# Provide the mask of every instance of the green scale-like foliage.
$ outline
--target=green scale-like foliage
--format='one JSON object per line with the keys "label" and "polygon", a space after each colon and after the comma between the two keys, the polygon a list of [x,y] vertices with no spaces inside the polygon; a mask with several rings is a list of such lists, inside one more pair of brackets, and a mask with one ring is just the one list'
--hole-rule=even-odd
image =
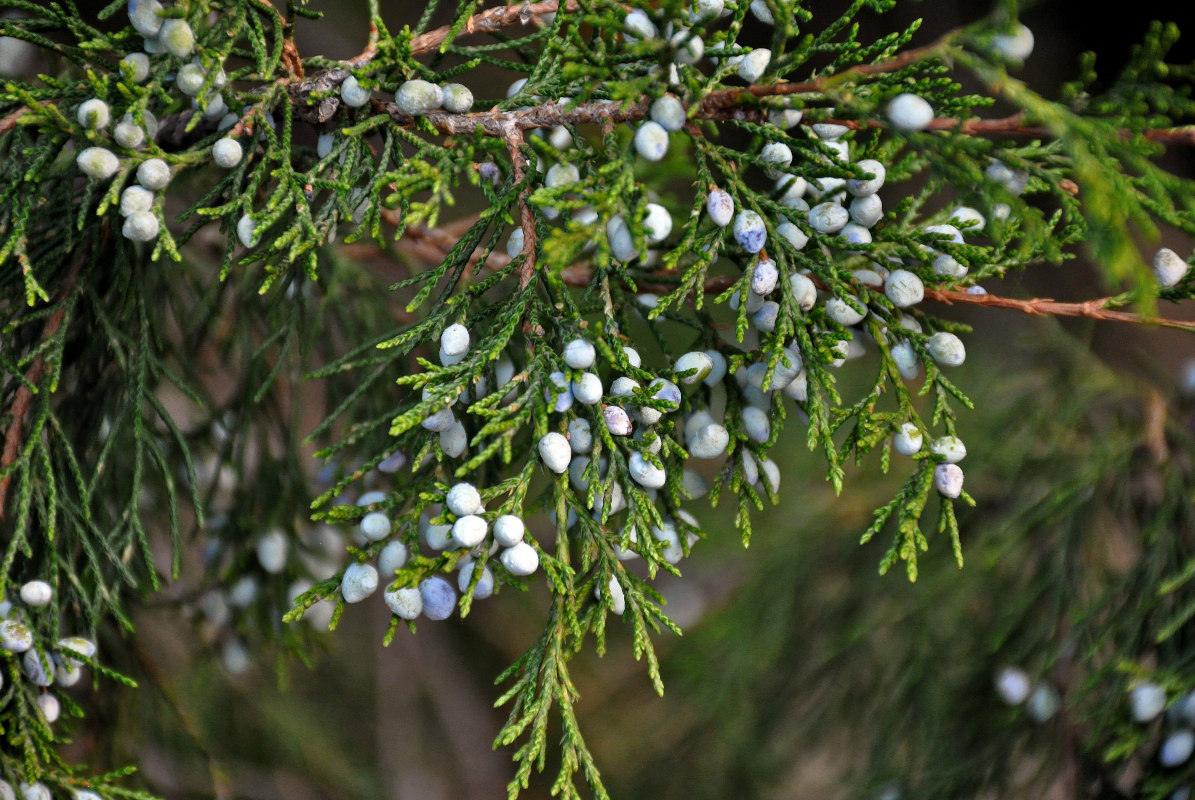
{"label": "green scale-like foliage", "polygon": [[[550,597],[543,634],[499,679],[510,715],[494,744],[514,748],[513,799],[553,757],[553,794],[607,796],[577,718],[569,661],[590,639],[604,653],[612,614],[623,618],[657,693],[664,690],[653,634],[678,631],[651,582],[661,570],[673,574],[707,535],[701,505],[726,506],[744,546],[765,503],[787,503],[772,453],[797,430],[837,494],[854,463],[907,474],[861,537],[888,540],[879,571],[902,565],[911,580],[932,540],[965,558],[956,500],[974,503],[968,492],[943,490],[939,437],[956,437],[956,414],[974,406],[939,349],[970,328],[936,316],[930,303],[897,306],[887,280],[897,268],[913,273],[933,300],[978,301],[979,282],[1073,257],[1086,242],[1118,294],[1083,310],[1090,317],[1136,302],[1144,318],[1192,293],[1190,277],[1160,289],[1134,241],[1167,226],[1195,235],[1190,183],[1155,164],[1175,126],[1191,122],[1190,68],[1164,63],[1176,31],[1154,27],[1119,79],[1095,95],[1091,62],[1055,102],[1010,76],[1019,26],[1003,15],[916,47],[918,24],[865,42],[856,18],[890,11],[891,0],[860,0],[824,20],[793,0],[725,3],[725,14],[697,20],[689,2],[584,0],[483,10],[479,2],[429,0],[416,25],[392,32],[371,3],[368,49],[343,63],[295,49],[293,29],[315,15],[290,3],[282,13],[263,0],[183,0],[155,9],[116,2],[89,21],[69,3],[4,2],[0,33],[42,48],[52,72],[0,88],[0,269],[6,438],[0,473],[5,550],[0,591],[42,578],[54,589],[49,607],[13,609],[48,653],[63,635],[92,636],[112,619],[130,632],[129,600],[180,576],[190,530],[202,541],[204,578],[195,600],[206,634],[229,650],[276,640],[303,651],[302,616],[334,629],[353,600],[344,572],[402,553],[396,572],[377,578],[386,603],[442,574],[458,587],[461,617],[486,595],[545,581]],[[0,760],[6,778],[135,797],[113,774],[88,779],[55,755],[56,733],[11,658]],[[505,514],[524,520],[535,570],[516,569],[490,533],[477,548],[452,546],[447,493],[463,481],[479,488],[487,527]],[[809,205],[850,201],[870,158],[885,166],[883,216],[842,233],[813,225]],[[391,97],[412,79],[474,88],[470,109],[411,114]],[[659,162],[640,156],[635,137],[662,96],[678,98],[686,114]],[[170,169],[170,183],[140,212],[125,207],[142,165],[157,158]],[[127,12],[194,33],[193,54],[127,26]],[[928,102],[934,124],[902,126],[889,119],[889,104],[909,94]],[[545,468],[541,442],[568,433],[577,452],[564,473]],[[719,426],[728,443],[715,459],[691,459],[695,430]],[[733,229],[751,211],[764,221],[767,242],[758,256]],[[85,147],[106,148],[118,163],[112,174],[85,176]],[[507,97],[487,97],[478,89],[496,69],[522,79]],[[106,102],[111,122],[87,130],[76,109],[92,97]],[[460,357],[436,353],[442,332],[461,324],[470,344]],[[192,59],[206,76],[193,99],[180,91],[174,75]],[[577,338],[594,346],[595,366],[569,367],[562,353]],[[925,440],[910,460],[890,452],[902,424]],[[758,56],[744,41],[767,41],[771,56],[748,86],[740,70]],[[706,201],[727,191],[739,217],[716,225]],[[148,132],[137,148],[114,142],[113,128],[124,119]],[[972,123],[998,99],[1022,111],[999,124]],[[212,147],[231,137],[244,155],[224,169],[213,163]],[[603,384],[597,403],[573,402],[587,370]],[[378,535],[351,534],[353,524],[380,512],[390,524]],[[677,370],[679,357],[706,352],[712,373]],[[766,256],[779,275],[774,287],[752,293]],[[1167,639],[1195,613],[1186,605],[1158,629]],[[351,107],[341,89],[350,76],[372,99]],[[962,93],[965,74],[992,88],[992,97]],[[617,411],[630,412],[632,436],[605,423]],[[143,80],[127,55],[152,50]],[[843,389],[845,371],[866,375],[862,391]],[[765,159],[766,145],[792,154],[787,165]],[[158,232],[134,242],[133,218]],[[393,616],[383,641],[389,643],[405,620]],[[1188,567],[1167,585],[1176,591],[1191,579]],[[593,443],[581,448],[576,432],[587,423]],[[797,295],[812,281],[816,303]]]}

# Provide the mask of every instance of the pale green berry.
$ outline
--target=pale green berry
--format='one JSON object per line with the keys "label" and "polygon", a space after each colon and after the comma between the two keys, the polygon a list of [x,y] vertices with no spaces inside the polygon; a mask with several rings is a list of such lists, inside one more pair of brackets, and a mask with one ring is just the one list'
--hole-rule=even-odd
{"label": "pale green berry", "polygon": [[923,98],[917,95],[909,93],[903,93],[890,100],[886,108],[886,115],[890,123],[895,129],[903,131],[915,131],[924,130],[929,127],[934,118],[934,112],[932,106]]}
{"label": "pale green berry", "polygon": [[413,79],[403,83],[396,93],[396,103],[400,111],[411,116],[422,115],[439,108],[443,101],[443,93],[440,87],[427,81],[419,79]]}
{"label": "pale green berry", "polygon": [[195,36],[189,24],[184,19],[169,19],[164,21],[157,37],[159,41],[171,55],[181,59],[190,57],[195,48]]}
{"label": "pale green berry", "polygon": [[239,142],[232,138],[226,137],[217,141],[212,147],[211,151],[213,159],[218,166],[225,169],[232,169],[239,164],[243,156],[243,151]]}
{"label": "pale green berry", "polygon": [[166,188],[171,179],[171,171],[166,162],[158,158],[151,158],[141,163],[137,170],[137,181],[144,187],[152,191],[160,191]]}
{"label": "pale green berry", "polygon": [[156,216],[151,211],[138,211],[129,215],[125,220],[122,227],[122,235],[132,241],[141,242],[150,242],[157,238],[160,231],[160,224]]}
{"label": "pale green berry", "polygon": [[370,90],[360,86],[356,77],[349,75],[342,83],[340,89],[341,98],[349,107],[356,108],[364,106],[369,102],[371,95]]}
{"label": "pale green berry", "polygon": [[111,151],[101,147],[88,147],[80,152],[76,158],[76,163],[82,172],[91,178],[99,180],[106,180],[112,177],[119,169],[120,161]]}
{"label": "pale green berry", "polygon": [[465,113],[471,111],[474,100],[472,92],[464,85],[457,83],[447,83],[442,86],[442,100],[444,108],[453,113]]}
{"label": "pale green berry", "polygon": [[90,130],[105,130],[110,123],[110,109],[106,102],[98,98],[92,98],[79,105],[77,112],[77,119],[82,126]]}

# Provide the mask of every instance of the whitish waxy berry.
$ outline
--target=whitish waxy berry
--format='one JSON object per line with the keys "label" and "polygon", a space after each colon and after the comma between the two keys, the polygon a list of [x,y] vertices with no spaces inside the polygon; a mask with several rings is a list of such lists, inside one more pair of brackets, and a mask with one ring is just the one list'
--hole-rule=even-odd
{"label": "whitish waxy berry", "polygon": [[833,297],[826,301],[825,307],[827,315],[836,322],[846,328],[857,324],[865,318],[867,313],[866,307],[861,311],[840,298]]}
{"label": "whitish waxy berry", "polygon": [[[483,567],[474,589],[473,598],[478,599],[485,599],[492,596],[495,584],[492,572],[488,567]],[[467,592],[478,566],[472,558],[463,558],[459,564],[458,587],[462,595]]]}
{"label": "whitish waxy berry", "polygon": [[1029,677],[1022,669],[1015,667],[1006,667],[997,674],[995,681],[995,686],[997,693],[1003,701],[1009,705],[1018,705],[1027,699],[1031,690],[1031,682]]}
{"label": "whitish waxy berry", "polygon": [[123,69],[127,69],[131,74],[132,79],[136,83],[140,83],[148,78],[150,70],[150,62],[147,54],[140,52],[135,52],[129,54],[122,58],[120,63]]}
{"label": "whitish waxy berry", "polygon": [[251,216],[247,214],[239,218],[236,228],[237,236],[242,245],[248,248],[254,247],[257,243],[259,238],[255,229],[255,223]]}
{"label": "whitish waxy berry", "polygon": [[47,604],[51,601],[53,594],[52,587],[47,582],[39,580],[36,580],[25,583],[20,590],[20,597],[23,602],[31,606],[43,606]]}
{"label": "whitish waxy berry", "polygon": [[616,215],[607,222],[606,229],[609,245],[612,253],[616,259],[622,262],[630,262],[639,256],[639,252],[635,245],[631,232],[624,218]]}
{"label": "whitish waxy berry", "polygon": [[206,72],[200,64],[188,63],[179,68],[175,79],[176,85],[182,94],[192,97],[197,96],[202,88],[207,76]]}
{"label": "whitish waxy berry", "polygon": [[735,218],[733,231],[736,242],[748,252],[757,253],[763,249],[767,239],[766,226],[761,216],[753,211],[747,210],[739,213]]}
{"label": "whitish waxy berry", "polygon": [[779,272],[775,262],[770,259],[764,258],[756,261],[752,274],[751,283],[751,291],[757,295],[765,296],[769,294],[775,289],[779,276]]}
{"label": "whitish waxy berry", "polygon": [[742,408],[741,415],[744,429],[749,439],[758,443],[765,443],[770,437],[770,422],[766,413],[762,409],[752,406]]}
{"label": "whitish waxy berry", "polygon": [[344,599],[347,603],[356,603],[365,599],[374,593],[378,587],[378,574],[376,569],[370,564],[353,563],[347,567],[341,580],[341,592]]}
{"label": "whitish waxy berry", "polygon": [[846,226],[849,220],[849,212],[840,203],[826,202],[813,207],[808,213],[808,220],[811,227],[822,233],[836,233]]}
{"label": "whitish waxy berry", "polygon": [[655,25],[643,10],[635,9],[627,14],[624,21],[624,27],[629,39],[648,39],[655,38],[658,32]]}
{"label": "whitish waxy berry", "polygon": [[929,446],[930,451],[934,454],[942,457],[946,463],[956,463],[964,459],[967,454],[967,450],[963,442],[957,436],[943,436],[932,441]]}
{"label": "whitish waxy berry", "polygon": [[802,177],[783,174],[776,179],[775,189],[782,192],[778,201],[787,208],[802,210],[808,210],[808,204],[803,197],[809,188],[808,182]]}
{"label": "whitish waxy berry", "polygon": [[791,222],[785,222],[781,223],[776,229],[776,233],[784,240],[791,244],[794,249],[799,250],[803,249],[808,242],[808,236],[797,226]]}
{"label": "whitish waxy berry", "polygon": [[1055,689],[1047,684],[1040,684],[1034,690],[1027,702],[1026,711],[1032,720],[1040,724],[1048,722],[1059,710],[1061,703],[1060,697]]}
{"label": "whitish waxy berry", "polygon": [[468,352],[470,345],[470,335],[468,330],[464,325],[457,323],[446,328],[440,336],[440,345],[442,352],[451,357],[463,356]]}
{"label": "whitish waxy berry", "polygon": [[768,68],[772,54],[770,50],[765,48],[757,48],[746,54],[738,64],[737,71],[739,77],[747,83],[754,83],[760,79]]}
{"label": "whitish waxy berry", "polygon": [[447,83],[442,88],[444,108],[453,113],[466,113],[472,109],[474,99],[471,90],[459,83]]}
{"label": "whitish waxy berry", "polygon": [[712,20],[722,15],[725,7],[724,0],[693,0],[692,9],[689,14],[689,18],[692,22]]}
{"label": "whitish waxy berry", "polygon": [[664,241],[672,231],[673,223],[671,215],[664,206],[654,203],[647,203],[646,214],[643,221],[648,243],[653,244],[658,244]]}
{"label": "whitish waxy berry", "polygon": [[110,123],[110,109],[106,102],[97,98],[92,98],[79,105],[77,112],[78,122],[85,128],[92,130],[105,130]]}
{"label": "whitish waxy berry", "polygon": [[0,622],[0,648],[13,653],[22,653],[29,650],[33,645],[33,635],[29,628],[17,620],[9,619]]}
{"label": "whitish waxy berry", "polygon": [[23,661],[24,674],[27,680],[37,686],[47,687],[53,684],[53,670],[48,657],[38,649],[31,649],[24,654]]}
{"label": "whitish waxy berry", "polygon": [[765,0],[752,0],[749,7],[750,12],[761,22],[768,25],[775,25],[773,13]]}
{"label": "whitish waxy berry", "polygon": [[715,188],[710,193],[707,199],[706,210],[711,221],[718,227],[726,227],[731,221],[734,216],[735,204],[730,194],[723,190]]}
{"label": "whitish waxy berry", "polygon": [[901,424],[899,431],[893,437],[893,448],[902,455],[911,456],[919,452],[923,444],[923,434],[912,422],[906,422]]}
{"label": "whitish waxy berry", "polygon": [[816,303],[817,295],[816,286],[808,276],[798,273],[789,276],[790,286],[794,301],[802,311],[810,311]]}
{"label": "whitish waxy berry", "polygon": [[803,118],[803,109],[775,109],[768,112],[768,120],[770,124],[785,130],[791,129],[799,124]]}
{"label": "whitish waxy berry", "polygon": [[[59,648],[72,651],[86,658],[94,658],[97,651],[97,646],[93,641],[79,636],[72,636],[61,639],[56,643]],[[73,663],[79,663],[72,660]]]}
{"label": "whitish waxy berry", "polygon": [[935,273],[952,279],[959,280],[966,276],[968,272],[968,268],[951,256],[947,254],[941,254],[935,258],[932,266]]}
{"label": "whitish waxy berry", "polygon": [[713,359],[705,352],[695,351],[684,354],[677,359],[674,368],[676,374],[693,373],[680,378],[681,382],[687,385],[693,385],[705,379],[712,371],[714,367]]}
{"label": "whitish waxy berry", "polygon": [[959,497],[962,491],[964,476],[962,469],[956,464],[946,463],[937,465],[934,472],[934,485],[938,492],[944,497],[951,499]]}
{"label": "whitish waxy berry", "polygon": [[986,218],[974,208],[963,206],[954,210],[951,214],[951,219],[961,228],[967,228],[967,230],[975,232],[982,231],[986,226]]}
{"label": "whitish waxy berry", "polygon": [[391,591],[386,591],[383,596],[384,603],[394,615],[402,619],[413,620],[420,616],[423,610],[422,591],[417,587],[404,587]]}
{"label": "whitish waxy berry", "polygon": [[525,525],[519,517],[512,515],[502,515],[493,523],[493,533],[495,542],[501,546],[509,548],[523,541],[525,533]]}
{"label": "whitish waxy berry", "polygon": [[927,351],[937,364],[943,366],[954,367],[962,364],[966,356],[965,348],[961,340],[954,334],[947,332],[937,332],[930,337],[927,344]]}
{"label": "whitish waxy berry", "polygon": [[686,120],[686,112],[682,103],[675,95],[667,94],[655,100],[650,109],[650,118],[666,131],[673,132],[683,130]]}
{"label": "whitish waxy berry", "polygon": [[1183,729],[1173,733],[1164,740],[1158,754],[1159,763],[1168,768],[1174,768],[1186,762],[1195,750],[1195,732],[1188,729]]}
{"label": "whitish waxy berry", "polygon": [[991,41],[992,50],[1004,60],[1016,63],[1024,62],[1031,54],[1034,48],[1035,39],[1031,30],[1023,24],[1018,23],[1010,33],[1004,33],[994,36]]}
{"label": "whitish waxy berry", "polygon": [[639,155],[645,159],[654,162],[662,160],[668,151],[669,141],[668,131],[658,123],[648,120],[640,125],[634,136],[634,146]]}
{"label": "whitish waxy berry", "polygon": [[439,433],[439,440],[441,449],[449,458],[458,458],[466,451],[468,442],[468,434],[463,425],[458,420],[452,427]]}
{"label": "whitish waxy berry", "polygon": [[456,419],[452,412],[449,408],[442,408],[427,417],[421,421],[421,425],[424,429],[434,433],[441,433],[448,430],[456,423]]}
{"label": "whitish waxy berry", "polygon": [[[625,610],[625,596],[624,591],[615,577],[611,577],[606,588],[606,593],[609,598],[610,607],[612,612],[620,616],[624,614]],[[595,589],[595,598],[601,601],[603,592],[600,587]]]}
{"label": "whitish waxy berry", "polygon": [[[45,693],[38,696],[36,702],[47,723],[51,724],[57,721],[60,715],[61,709],[59,700],[52,694]],[[99,800],[99,796],[91,792],[75,792],[71,800],[81,800],[79,795],[89,795]],[[83,798],[82,800],[90,800],[88,798]]]}
{"label": "whitish waxy berry", "polygon": [[519,542],[514,545],[503,550],[500,555],[500,563],[514,576],[527,576],[533,574],[538,568],[540,558],[535,548],[525,542]]}
{"label": "whitish waxy berry", "polygon": [[611,405],[603,407],[603,419],[608,431],[613,435],[618,436],[626,436],[631,434],[632,430],[632,424],[629,416],[623,408]]}
{"label": "whitish waxy berry", "polygon": [[542,437],[538,444],[538,452],[546,467],[557,474],[563,474],[568,468],[572,455],[571,448],[568,441],[561,433],[551,432]]}
{"label": "whitish waxy berry", "polygon": [[570,422],[568,428],[568,437],[571,449],[574,453],[581,454],[587,453],[591,451],[593,443],[593,437],[591,427],[589,421],[585,419],[575,419]]}
{"label": "whitish waxy berry", "polygon": [[162,7],[158,0],[130,0],[128,7],[128,14],[133,28],[144,37],[153,37],[157,36],[162,27],[164,21],[161,15]]}
{"label": "whitish waxy berry", "polygon": [[359,527],[362,534],[368,541],[380,541],[390,534],[391,528],[391,522],[388,516],[382,512],[371,512],[362,517]]}
{"label": "whitish waxy berry", "polygon": [[949,237],[951,242],[957,244],[964,244],[964,237],[957,227],[947,224],[938,224],[929,226],[924,229],[926,233]]}
{"label": "whitish waxy berry", "polygon": [[729,442],[729,432],[721,425],[712,422],[698,429],[689,444],[689,452],[694,458],[707,459],[717,458],[725,452]]}
{"label": "whitish waxy berry", "polygon": [[873,240],[872,234],[866,227],[853,223],[847,223],[839,233],[840,237],[850,244],[859,245],[866,244],[870,244]]}
{"label": "whitish waxy berry", "polygon": [[423,613],[427,618],[436,621],[444,620],[451,616],[456,603],[456,593],[452,586],[443,578],[439,576],[434,576],[424,580],[420,585],[419,590],[422,599]]}
{"label": "whitish waxy berry", "polygon": [[451,487],[445,496],[445,505],[450,512],[457,517],[474,514],[481,514],[485,509],[479,492],[473,484],[461,482]]}
{"label": "whitish waxy berry", "polygon": [[52,795],[48,787],[40,782],[31,783],[23,783],[19,785],[22,800],[52,800]]}
{"label": "whitish waxy berry", "polygon": [[129,149],[138,149],[144,144],[146,137],[146,131],[136,123],[131,115],[126,115],[115,127],[113,133],[113,139],[122,147]]}
{"label": "whitish waxy berry", "polygon": [[755,327],[760,331],[766,333],[772,332],[775,328],[779,315],[779,304],[774,301],[765,301],[752,317],[752,321]]}
{"label": "whitish waxy berry", "polygon": [[190,57],[195,47],[195,37],[193,31],[187,22],[182,19],[169,19],[164,21],[157,38],[163,47],[172,55],[180,59]]}
{"label": "whitish waxy berry", "polygon": [[563,359],[568,366],[574,369],[589,369],[595,363],[596,351],[593,343],[581,338],[577,338],[567,343],[563,353]]}
{"label": "whitish waxy berry", "polygon": [[1181,281],[1189,269],[1189,264],[1175,252],[1167,248],[1161,248],[1155,254],[1152,261],[1152,268],[1159,285],[1163,287],[1172,287]]}
{"label": "whitish waxy berry", "polygon": [[871,228],[883,217],[883,203],[877,194],[863,196],[857,197],[849,204],[849,215],[854,222],[866,228]]}
{"label": "whitish waxy berry", "polygon": [[915,274],[907,270],[897,269],[890,273],[884,285],[885,294],[894,305],[899,308],[905,308],[921,302],[924,298],[924,285],[921,279]]}
{"label": "whitish waxy berry", "polygon": [[389,580],[407,563],[409,556],[409,548],[404,542],[396,540],[388,543],[378,555],[378,566],[380,574]]}
{"label": "whitish waxy berry", "polygon": [[120,211],[122,215],[127,217],[138,212],[147,212],[152,209],[154,198],[153,194],[142,186],[127,186],[121,193],[120,202]]}
{"label": "whitish waxy berry", "polygon": [[555,396],[554,411],[562,413],[572,407],[575,398],[572,391],[571,384],[562,372],[557,371],[549,374],[549,380],[557,387],[557,391],[545,390],[545,399],[550,400]]}
{"label": "whitish waxy berry", "polygon": [[403,83],[396,92],[396,103],[400,111],[411,116],[421,115],[439,108],[443,101],[443,93],[440,87],[427,81],[419,79],[413,79]]}
{"label": "whitish waxy berry", "polygon": [[225,169],[232,169],[239,164],[243,156],[243,151],[239,142],[229,137],[225,137],[217,141],[213,146],[211,151],[213,159],[218,166]]}
{"label": "whitish waxy berry", "polygon": [[763,146],[760,155],[760,159],[765,165],[765,173],[774,180],[780,178],[783,170],[791,164],[793,157],[791,149],[785,143],[773,142]]}
{"label": "whitish waxy berry", "polygon": [[353,108],[357,108],[365,106],[369,102],[371,95],[371,91],[361,86],[357,78],[351,75],[342,82],[340,89],[341,97],[345,104]]}
{"label": "whitish waxy berry", "polygon": [[552,189],[561,188],[575,184],[580,180],[580,174],[579,170],[575,165],[567,163],[558,163],[551,166],[548,170],[545,176],[545,186]]}
{"label": "whitish waxy berry", "polygon": [[279,530],[273,530],[264,535],[258,542],[255,549],[256,555],[259,563],[266,572],[272,574],[278,574],[282,572],[286,565],[289,543],[283,531]]}
{"label": "whitish waxy berry", "polygon": [[138,242],[150,242],[157,238],[160,230],[160,224],[156,216],[151,211],[137,211],[127,216],[122,226],[122,235],[126,238]]}
{"label": "whitish waxy berry", "polygon": [[934,113],[932,106],[923,98],[917,95],[909,93],[903,93],[890,100],[886,108],[886,115],[891,125],[898,130],[907,131],[915,131],[927,129],[933,121]]}
{"label": "whitish waxy berry", "polygon": [[166,188],[171,179],[170,169],[166,162],[158,158],[151,158],[143,162],[137,169],[137,181],[144,187],[152,191],[160,191]]}
{"label": "whitish waxy berry", "polygon": [[666,480],[666,471],[662,468],[655,465],[643,456],[639,451],[632,453],[628,461],[628,471],[633,480],[645,488],[656,489],[663,487]]}
{"label": "whitish waxy berry", "polygon": [[452,538],[460,547],[469,548],[475,547],[484,541],[488,527],[486,522],[482,517],[470,514],[457,519],[452,528]]}
{"label": "whitish waxy berry", "polygon": [[1166,704],[1166,696],[1164,691],[1158,684],[1148,682],[1137,686],[1129,694],[1130,711],[1132,718],[1135,722],[1144,724],[1150,722],[1163,712]]}
{"label": "whitish waxy berry", "polygon": [[716,350],[708,350],[704,352],[711,358],[713,366],[711,372],[702,380],[706,385],[712,387],[720,384],[727,372],[727,362],[725,356],[720,352]]}
{"label": "whitish waxy berry", "polygon": [[855,166],[863,172],[874,176],[871,178],[847,179],[846,186],[849,193],[857,197],[870,196],[876,194],[884,184],[886,176],[886,169],[882,163],[873,159],[867,159],[857,162]]}
{"label": "whitish waxy berry", "polygon": [[916,379],[920,373],[921,363],[915,348],[908,340],[902,340],[891,348],[890,352],[900,374],[903,379],[911,381]]}
{"label": "whitish waxy berry", "polygon": [[93,179],[104,180],[111,178],[119,168],[120,163],[118,158],[110,151],[101,147],[88,147],[80,152],[76,158],[76,164],[84,174]]}
{"label": "whitish waxy berry", "polygon": [[572,383],[571,388],[576,401],[588,406],[596,405],[602,398],[603,388],[600,378],[592,372],[585,372],[576,380]]}

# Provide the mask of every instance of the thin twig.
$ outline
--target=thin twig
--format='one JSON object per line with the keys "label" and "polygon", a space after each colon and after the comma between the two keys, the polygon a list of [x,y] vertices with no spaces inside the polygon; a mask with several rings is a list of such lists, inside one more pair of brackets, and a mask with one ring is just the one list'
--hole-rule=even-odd
{"label": "thin twig", "polygon": [[[527,183],[520,191],[518,198],[523,236],[522,254],[524,259],[518,270],[520,292],[530,283],[535,268],[537,244],[534,217],[529,201],[531,186]],[[503,137],[507,145],[512,164],[515,183],[526,184],[525,169],[527,165],[527,160],[521,149],[524,142],[521,129],[510,124],[503,132]]]}

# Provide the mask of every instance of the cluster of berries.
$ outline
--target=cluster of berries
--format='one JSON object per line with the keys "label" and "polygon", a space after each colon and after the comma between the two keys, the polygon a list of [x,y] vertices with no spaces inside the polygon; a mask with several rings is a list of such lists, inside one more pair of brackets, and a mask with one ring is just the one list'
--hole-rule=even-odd
{"label": "cluster of berries", "polygon": [[94,658],[96,651],[95,643],[83,637],[73,636],[60,639],[51,647],[38,642],[34,627],[25,618],[26,614],[22,607],[37,609],[49,605],[53,599],[53,588],[46,581],[34,580],[23,584],[19,592],[21,606],[7,600],[0,600],[0,653],[21,657],[22,675],[37,691],[36,703],[46,723],[54,723],[60,717],[61,707],[59,699],[48,690],[53,685],[66,688],[76,685],[82,677],[83,661]]}

